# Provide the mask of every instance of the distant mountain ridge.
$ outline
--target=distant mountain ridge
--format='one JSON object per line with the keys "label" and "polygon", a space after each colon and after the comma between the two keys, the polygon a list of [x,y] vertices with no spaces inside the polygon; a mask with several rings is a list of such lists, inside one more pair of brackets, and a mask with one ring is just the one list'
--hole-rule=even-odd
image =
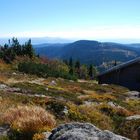
{"label": "distant mountain ridge", "polygon": [[[67,43],[71,43],[75,40],[62,38],[56,37],[18,37],[18,41],[22,44],[24,44],[27,40],[31,39],[33,45],[41,44],[45,44],[43,43],[47,44],[51,44],[64,43],[64,44]],[[7,41],[11,38],[6,37],[8,38],[0,38],[0,45],[4,45],[4,44],[9,42]]]}
{"label": "distant mountain ridge", "polygon": [[71,57],[75,60],[80,60],[81,63],[86,64],[93,64],[98,67],[100,67],[105,63],[107,63],[113,61],[124,62],[135,58],[140,56],[140,47],[138,47],[139,44],[123,44],[108,42],[103,42],[84,40],[80,40],[75,42],[66,44],[47,44],[45,47],[45,44],[42,48],[41,45],[36,45],[35,48],[36,53],[40,55],[41,56],[46,56],[50,58],[67,59],[67,60]]}

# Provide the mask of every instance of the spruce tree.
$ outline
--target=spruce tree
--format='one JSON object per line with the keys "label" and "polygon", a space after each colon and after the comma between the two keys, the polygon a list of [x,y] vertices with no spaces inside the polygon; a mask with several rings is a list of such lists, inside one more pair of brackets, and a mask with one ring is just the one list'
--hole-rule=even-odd
{"label": "spruce tree", "polygon": [[73,67],[73,61],[72,56],[69,60],[69,67]]}
{"label": "spruce tree", "polygon": [[71,67],[69,71],[69,74],[73,75],[74,73],[73,67]]}
{"label": "spruce tree", "polygon": [[78,76],[79,78],[80,76],[80,62],[78,61],[76,61],[75,66],[75,71]]}
{"label": "spruce tree", "polygon": [[[11,47],[12,47],[14,52],[15,52],[16,55],[21,55],[22,51],[21,53],[21,44],[20,46],[19,42],[17,38],[12,38],[12,42]],[[9,43],[10,43],[10,42],[9,41]]]}
{"label": "spruce tree", "polygon": [[80,69],[80,62],[78,61],[76,61],[75,66],[75,68]]}
{"label": "spruce tree", "polygon": [[69,72],[72,76],[74,74],[73,65],[73,59],[71,57],[69,60]]}
{"label": "spruce tree", "polygon": [[34,50],[31,43],[31,39],[29,39],[25,44],[25,54],[27,54],[31,59],[34,55]]}
{"label": "spruce tree", "polygon": [[91,80],[92,78],[93,80],[93,65],[90,65],[89,67],[88,74]]}

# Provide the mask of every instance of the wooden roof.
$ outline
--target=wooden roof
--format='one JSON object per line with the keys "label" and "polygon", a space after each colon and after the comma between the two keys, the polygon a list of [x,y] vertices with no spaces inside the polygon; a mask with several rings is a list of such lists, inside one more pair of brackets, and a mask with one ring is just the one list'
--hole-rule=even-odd
{"label": "wooden roof", "polygon": [[107,74],[111,72],[116,71],[123,68],[138,62],[140,62],[140,57],[137,58],[124,63],[120,64],[109,69],[98,75],[99,78],[101,76]]}

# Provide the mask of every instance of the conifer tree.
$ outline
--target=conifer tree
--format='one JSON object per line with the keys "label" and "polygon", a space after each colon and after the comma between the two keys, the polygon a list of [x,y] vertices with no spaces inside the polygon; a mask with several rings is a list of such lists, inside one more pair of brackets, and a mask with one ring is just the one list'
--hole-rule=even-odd
{"label": "conifer tree", "polygon": [[74,73],[73,67],[71,67],[69,71],[69,72],[72,76]]}
{"label": "conifer tree", "polygon": [[74,74],[73,65],[73,61],[72,56],[69,60],[69,72],[72,76]]}
{"label": "conifer tree", "polygon": [[[12,42],[11,47],[12,47],[14,52],[15,52],[16,55],[21,55],[22,51],[21,53],[21,44],[20,46],[19,42],[17,38],[12,38]],[[10,42],[9,41],[9,43],[10,43]]]}
{"label": "conifer tree", "polygon": [[79,78],[80,76],[80,62],[78,61],[76,61],[75,66],[75,71],[78,76]]}
{"label": "conifer tree", "polygon": [[88,74],[91,80],[92,78],[93,80],[93,75],[94,77],[93,72],[93,65],[90,65],[89,67]]}
{"label": "conifer tree", "polygon": [[25,52],[31,59],[34,55],[34,50],[31,43],[31,39],[29,39],[25,44]]}
{"label": "conifer tree", "polygon": [[69,67],[73,67],[73,61],[72,56],[69,60]]}

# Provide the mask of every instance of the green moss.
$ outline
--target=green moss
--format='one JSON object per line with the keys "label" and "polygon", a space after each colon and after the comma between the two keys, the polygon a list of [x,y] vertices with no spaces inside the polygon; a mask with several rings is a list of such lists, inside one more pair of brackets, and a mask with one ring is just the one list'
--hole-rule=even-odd
{"label": "green moss", "polygon": [[20,88],[22,90],[20,91],[24,93],[35,94],[46,94],[47,91],[46,90],[44,86],[32,83],[26,83],[28,82],[24,83],[17,83],[12,85],[12,87]]}
{"label": "green moss", "polygon": [[78,96],[78,94],[71,92],[61,90],[57,90],[54,88],[50,88],[49,91],[49,95],[56,98],[61,99],[63,99],[67,101],[72,101],[76,103],[76,104],[80,104],[83,102],[81,100],[77,98]]}

